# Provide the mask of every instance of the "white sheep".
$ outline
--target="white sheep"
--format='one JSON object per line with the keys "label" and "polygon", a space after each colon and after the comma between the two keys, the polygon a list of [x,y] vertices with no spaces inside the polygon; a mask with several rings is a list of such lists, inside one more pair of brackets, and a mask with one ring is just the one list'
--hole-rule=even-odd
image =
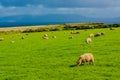
{"label": "white sheep", "polygon": [[92,42],[91,38],[90,37],[86,39],[86,43],[88,44]]}
{"label": "white sheep", "polygon": [[86,53],[82,55],[81,55],[77,61],[76,64],[77,62],[77,66],[78,66],[87,62],[91,63],[89,64],[94,64],[94,57],[92,53]]}
{"label": "white sheep", "polygon": [[45,34],[41,37],[44,39],[49,39],[48,36],[48,34]]}
{"label": "white sheep", "polygon": [[101,36],[101,35],[100,31],[99,33],[97,33],[93,36],[96,37]]}
{"label": "white sheep", "polygon": [[48,37],[48,34],[44,34],[44,37]]}

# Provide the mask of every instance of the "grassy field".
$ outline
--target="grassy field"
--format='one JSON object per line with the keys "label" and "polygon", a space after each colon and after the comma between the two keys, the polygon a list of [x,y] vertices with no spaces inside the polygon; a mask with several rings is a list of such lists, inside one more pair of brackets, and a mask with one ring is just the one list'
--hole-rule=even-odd
{"label": "grassy field", "polygon": [[[119,28],[115,30],[110,30],[107,28],[105,29],[101,29],[81,30],[77,30],[81,33],[79,34],[70,34],[71,30],[65,31],[44,32],[39,32],[29,33],[27,36],[26,33],[16,33],[4,34],[0,34],[0,37],[4,37],[5,39],[4,41],[0,41],[0,80],[120,80],[120,32],[120,28]],[[86,64],[82,66],[74,66],[76,63],[76,61],[80,55],[88,52],[93,53],[93,54],[95,58],[95,65],[90,65]],[[106,33],[104,34],[106,35],[93,38],[92,37],[92,42],[91,44],[87,44],[85,43],[85,39],[87,38],[90,33],[94,33],[101,32],[101,31]],[[49,35],[49,39],[47,40],[42,39],[42,35],[47,33]],[[13,45],[10,41],[12,40],[16,41]],[[73,36],[73,39],[68,39],[69,36]],[[57,38],[52,38],[53,35],[56,35]],[[22,36],[26,37],[22,40],[21,38]]]}

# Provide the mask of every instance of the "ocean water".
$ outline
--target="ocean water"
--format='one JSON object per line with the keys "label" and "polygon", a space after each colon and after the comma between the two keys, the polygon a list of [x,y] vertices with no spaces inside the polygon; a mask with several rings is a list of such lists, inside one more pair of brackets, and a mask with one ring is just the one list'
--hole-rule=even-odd
{"label": "ocean water", "polygon": [[15,27],[26,26],[33,26],[40,25],[44,25],[57,24],[65,24],[65,22],[50,22],[38,23],[33,23],[29,22],[25,23],[24,22],[20,23],[10,22],[3,22],[1,23],[0,24],[0,28]]}

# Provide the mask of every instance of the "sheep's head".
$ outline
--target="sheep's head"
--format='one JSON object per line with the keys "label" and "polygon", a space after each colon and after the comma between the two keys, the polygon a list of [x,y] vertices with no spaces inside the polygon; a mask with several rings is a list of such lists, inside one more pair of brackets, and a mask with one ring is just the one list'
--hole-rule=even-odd
{"label": "sheep's head", "polygon": [[78,59],[76,62],[77,66],[80,62]]}
{"label": "sheep's head", "polygon": [[81,64],[81,56],[76,62],[77,65]]}

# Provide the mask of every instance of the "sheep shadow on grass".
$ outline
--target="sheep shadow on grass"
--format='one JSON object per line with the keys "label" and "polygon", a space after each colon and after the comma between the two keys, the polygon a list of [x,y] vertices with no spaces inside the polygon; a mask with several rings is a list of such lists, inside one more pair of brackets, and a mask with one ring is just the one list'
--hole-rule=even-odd
{"label": "sheep shadow on grass", "polygon": [[68,66],[70,67],[76,67],[78,65],[74,64],[72,65]]}
{"label": "sheep shadow on grass", "polygon": [[84,66],[85,64],[78,65],[74,64],[72,65],[68,66],[72,68],[73,68],[73,67]]}

